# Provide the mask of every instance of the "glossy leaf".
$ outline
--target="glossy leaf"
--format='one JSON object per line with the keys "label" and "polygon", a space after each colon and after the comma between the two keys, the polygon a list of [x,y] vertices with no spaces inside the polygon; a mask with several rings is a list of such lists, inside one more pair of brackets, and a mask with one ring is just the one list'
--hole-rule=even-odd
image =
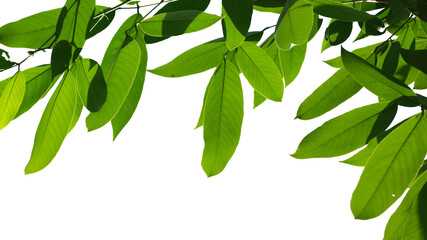
{"label": "glossy leaf", "polygon": [[25,94],[25,82],[26,84],[25,76],[22,72],[18,71],[11,79],[7,84],[1,95],[0,100],[0,129],[2,129],[10,123],[14,118],[19,109]]}
{"label": "glossy leaf", "polygon": [[392,121],[396,113],[397,109],[396,104],[387,102],[381,102],[358,108],[328,121],[305,137],[301,142],[297,150],[292,156],[299,159],[310,158],[331,157],[343,155],[359,148],[366,144],[373,138],[386,129]]}
{"label": "glossy leaf", "polygon": [[36,133],[34,144],[30,159],[25,169],[25,173],[28,174],[34,173],[44,168],[53,160],[66,136],[72,129],[80,115],[82,109],[82,105],[78,97],[75,84],[75,80],[71,72],[67,72],[50,99],[47,106],[44,111],[38,127]]}
{"label": "glossy leaf", "polygon": [[155,69],[149,71],[157,75],[168,77],[180,77],[198,73],[208,70],[217,66],[222,59],[222,56],[228,51],[226,44],[223,42],[215,42],[211,43],[208,43],[197,46],[183,53],[168,63]]}
{"label": "glossy leaf", "polygon": [[414,50],[400,49],[400,52],[403,58],[407,63],[416,68],[422,71],[423,73],[427,74],[427,49],[423,50]]}
{"label": "glossy leaf", "polygon": [[206,100],[204,114],[204,129],[203,133],[205,145],[202,158],[202,166],[208,177],[219,174],[224,168],[234,153],[240,138],[241,129],[243,118],[243,94],[238,72],[230,62],[226,61],[218,67],[213,75]]}
{"label": "glossy leaf", "polygon": [[425,133],[427,130],[427,121],[423,115],[419,114],[408,120],[398,127],[385,138],[379,144],[368,160],[351,200],[351,208],[354,216],[358,219],[366,219],[373,218],[381,214],[399,198],[415,177],[422,164],[427,151],[427,137]]}
{"label": "glossy leaf", "polygon": [[184,10],[180,11],[163,13],[144,20],[140,22],[139,27],[148,35],[161,37],[174,36],[180,35],[185,33],[189,33],[201,30],[208,27],[212,25],[221,19],[221,17],[203,12],[195,10]]}
{"label": "glossy leaf", "polygon": [[341,68],[326,81],[320,86],[308,97],[301,104],[298,109],[296,118],[304,120],[312,119],[322,115],[327,112],[333,109],[357,93],[363,87],[352,79],[344,68]]}
{"label": "glossy leaf", "polygon": [[354,54],[342,49],[341,54],[344,65],[346,69],[352,78],[360,84],[376,95],[384,99],[391,101],[399,98],[403,98],[409,102],[414,102],[413,98],[416,97],[415,93],[406,85],[392,76],[371,65],[361,58]]}
{"label": "glossy leaf", "polygon": [[86,120],[86,125],[89,131],[91,131],[101,127],[113,119],[122,106],[127,97],[132,86],[140,63],[141,52],[137,43],[135,40],[132,40],[122,47],[105,76],[107,87],[107,97],[105,102],[101,109],[97,112],[90,113]]}
{"label": "glossy leaf", "polygon": [[303,64],[306,52],[307,44],[303,44],[303,45],[294,46],[289,50],[279,50],[279,57],[285,81],[285,85],[287,86],[293,82],[298,75]]}
{"label": "glossy leaf", "polygon": [[299,45],[303,44],[307,42],[312,30],[313,22],[313,10],[312,6],[303,0],[293,0],[286,2],[278,21],[276,28],[275,36],[276,42],[279,48],[285,50],[289,50],[292,44]]}
{"label": "glossy leaf", "polygon": [[252,13],[253,11],[252,0],[222,0],[222,11],[224,18],[222,19],[224,35],[226,39],[226,43],[229,49],[232,50],[238,47],[245,39],[249,29],[251,23]]}
{"label": "glossy leaf", "polygon": [[330,0],[311,0],[307,1],[313,6],[313,11],[318,14],[327,17],[335,19],[342,21],[352,22],[357,21],[365,21],[370,19],[374,17],[374,16],[367,13],[363,11],[358,10],[339,2]]}
{"label": "glossy leaf", "polygon": [[239,67],[248,81],[255,90],[265,97],[274,101],[281,101],[283,94],[284,90],[284,86],[280,72],[271,58],[267,54],[264,50],[260,48],[256,45],[248,42],[244,42],[239,48],[236,55]]}

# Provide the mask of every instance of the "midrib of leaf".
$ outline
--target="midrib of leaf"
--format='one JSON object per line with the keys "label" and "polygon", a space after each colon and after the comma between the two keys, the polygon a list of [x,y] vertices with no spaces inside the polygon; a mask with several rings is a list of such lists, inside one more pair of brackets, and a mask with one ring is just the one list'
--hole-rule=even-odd
{"label": "midrib of leaf", "polygon": [[[359,212],[362,213],[366,210],[366,208],[372,200],[374,195],[377,191],[379,187],[383,181],[385,176],[386,176],[394,162],[395,162],[397,156],[401,151],[401,150],[406,143],[413,132],[418,126],[423,117],[424,116],[420,116],[420,118],[416,124],[407,136],[402,144],[399,148],[397,152],[393,158],[390,164],[388,165],[386,170],[384,174],[382,175],[378,185],[375,188],[375,189],[362,209],[363,210]],[[375,152],[377,150],[373,150],[375,151],[370,155],[372,156]]]}
{"label": "midrib of leaf", "polygon": [[[163,20],[165,19],[159,20],[152,20],[148,21],[148,20],[144,23],[149,23],[166,22],[194,22],[195,19],[196,21],[196,18],[192,19],[177,19],[171,20],[173,19]],[[213,21],[213,19],[197,19],[197,21],[198,22]]]}
{"label": "midrib of leaf", "polygon": [[31,82],[48,71],[52,69],[49,67],[49,68],[39,74],[27,81],[26,80],[26,84],[30,83]]}

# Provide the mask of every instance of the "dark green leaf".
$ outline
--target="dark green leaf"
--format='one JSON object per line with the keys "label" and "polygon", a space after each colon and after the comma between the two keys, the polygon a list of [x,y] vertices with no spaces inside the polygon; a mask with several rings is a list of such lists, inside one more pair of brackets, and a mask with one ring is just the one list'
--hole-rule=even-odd
{"label": "dark green leaf", "polygon": [[282,69],[283,74],[285,81],[285,85],[287,86],[292,83],[297,76],[300,71],[301,68],[305,57],[306,52],[307,44],[303,44],[303,45],[294,46],[289,50],[279,50],[279,57]]}
{"label": "dark green leaf", "polygon": [[0,129],[2,129],[8,125],[14,118],[19,109],[25,94],[25,82],[26,84],[25,75],[19,70],[8,82],[3,91],[0,98]]}
{"label": "dark green leaf", "polygon": [[370,19],[374,17],[374,16],[367,13],[363,11],[358,10],[344,4],[335,1],[329,0],[310,0],[308,1],[313,7],[313,11],[318,14],[327,17],[336,19],[342,21],[352,22],[357,21],[365,21]]}
{"label": "dark green leaf", "polygon": [[108,10],[109,8],[101,6],[96,6],[96,10],[95,11],[96,15],[90,23],[89,29],[89,33],[87,35],[87,39],[88,39],[96,35],[105,29],[110,25],[113,20],[115,16],[115,11],[112,11],[106,14],[102,14],[103,10]]}
{"label": "dark green leaf", "polygon": [[69,42],[65,40],[62,40],[56,44],[52,51],[51,58],[52,75],[52,79],[59,76],[61,74],[67,69],[71,60],[72,56],[72,48]]}
{"label": "dark green leaf", "polygon": [[229,49],[232,50],[238,47],[245,39],[249,29],[251,23],[252,13],[253,11],[252,0],[222,0],[222,9],[223,17],[222,22],[224,35],[226,39],[226,43]]}
{"label": "dark green leaf", "polygon": [[253,4],[257,6],[272,8],[275,7],[283,7],[287,1],[285,0],[253,0]]}
{"label": "dark green leaf", "polygon": [[331,46],[335,46],[340,44],[347,40],[350,35],[351,35],[352,29],[352,22],[346,22],[335,20],[331,20],[330,24],[326,30],[325,35],[322,46],[322,52]]}
{"label": "dark green leaf", "polygon": [[399,0],[389,0],[389,5],[391,9],[391,12],[396,19],[400,21],[406,20],[409,16],[410,13]]}
{"label": "dark green leaf", "polygon": [[17,65],[18,64],[9,60],[10,56],[9,56],[8,52],[4,51],[5,50],[0,49],[0,72],[11,68]]}
{"label": "dark green leaf", "polygon": [[424,73],[427,74],[427,49],[421,50],[414,50],[400,49],[400,52],[403,58],[407,63],[416,68],[420,70]]}

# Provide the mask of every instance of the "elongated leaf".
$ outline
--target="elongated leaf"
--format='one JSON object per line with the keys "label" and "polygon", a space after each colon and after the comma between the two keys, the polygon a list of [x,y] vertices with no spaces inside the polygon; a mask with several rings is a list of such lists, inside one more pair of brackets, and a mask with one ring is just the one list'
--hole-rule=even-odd
{"label": "elongated leaf", "polygon": [[286,2],[278,21],[276,28],[275,37],[277,44],[280,49],[287,50],[291,48],[291,44],[301,45],[307,42],[312,30],[313,22],[313,10],[312,6],[303,0],[294,0]]}
{"label": "elongated leaf", "polygon": [[198,73],[208,70],[217,66],[221,60],[223,55],[227,52],[227,45],[223,42],[215,42],[211,43],[208,43],[197,46],[183,53],[170,62],[153,70],[148,71],[157,75],[168,77],[180,77]]}
{"label": "elongated leaf", "polygon": [[140,63],[141,56],[141,52],[137,43],[134,39],[122,47],[106,75],[107,91],[107,97],[105,102],[101,109],[98,112],[90,113],[86,120],[86,125],[89,131],[91,131],[101,127],[113,119],[122,106],[127,97],[132,86]]}
{"label": "elongated leaf", "polygon": [[384,236],[384,240],[406,239],[407,240],[422,240],[426,238],[427,234],[425,227],[425,224],[427,220],[427,213],[425,204],[427,200],[427,172],[425,172],[420,176],[418,177],[395,212],[391,217],[387,224]]}
{"label": "elongated leaf", "polygon": [[[361,48],[357,49],[351,52],[364,59],[368,59],[374,52],[378,46],[382,44],[383,43],[378,43],[376,44],[371,45]],[[341,68],[344,66],[342,62],[341,56],[328,60],[324,61],[324,62],[333,67],[337,68]],[[369,58],[372,59],[373,59],[373,57]]]}
{"label": "elongated leaf", "polygon": [[201,111],[197,124],[195,128],[196,129],[202,126],[203,126],[205,117],[204,118],[204,113],[205,109],[206,101],[209,91],[210,85],[211,85],[211,81],[210,80],[207,86],[204,94],[203,103]]}
{"label": "elongated leaf", "polygon": [[305,137],[301,142],[297,150],[292,156],[299,159],[322,157],[330,157],[339,156],[348,153],[361,147],[367,143],[373,138],[386,129],[392,121],[397,110],[396,104],[387,102],[381,102],[358,108],[328,121]]}
{"label": "elongated leaf", "polygon": [[203,12],[195,10],[183,10],[181,11],[171,12],[159,14],[147,19],[142,21],[138,26],[147,34],[153,36],[163,37],[180,35],[185,33],[189,33],[201,30],[208,27],[212,25],[221,19],[221,17]]}
{"label": "elongated leaf", "polygon": [[254,91],[254,101],[253,105],[254,104],[253,108],[256,108],[257,107],[266,101],[266,98],[260,94],[255,90]]}
{"label": "elongated leaf", "polygon": [[423,115],[418,114],[402,124],[381,141],[368,160],[365,168],[361,176],[358,184],[353,194],[351,202],[351,208],[354,216],[358,219],[367,219],[375,217],[381,214],[399,198],[415,177],[422,164],[427,151],[427,137],[425,133],[427,130],[427,121]]}
{"label": "elongated leaf", "polygon": [[107,92],[107,88],[103,72],[101,68],[95,60],[79,58],[73,66],[73,74],[75,77],[79,96],[83,104],[89,111],[94,112],[99,111],[106,99]]}
{"label": "elongated leaf", "polygon": [[202,158],[202,166],[208,177],[219,174],[224,168],[234,153],[240,138],[241,129],[243,118],[243,94],[238,72],[229,61],[226,61],[216,69],[211,81],[208,94],[206,99],[206,103],[204,113],[204,133],[203,131],[205,145]]}
{"label": "elongated leaf", "polygon": [[407,63],[416,68],[422,71],[423,73],[427,74],[427,49],[423,50],[414,50],[400,49],[400,52],[403,58]]}
{"label": "elongated leaf", "polygon": [[59,76],[61,74],[67,69],[70,63],[72,56],[72,48],[71,44],[67,41],[66,40],[62,40],[56,44],[52,51],[51,58],[52,75],[52,79]]}
{"label": "elongated leaf", "polygon": [[425,74],[422,72],[418,70],[417,70],[415,75],[414,78],[415,83],[414,85],[414,89],[427,89],[427,74]]}
{"label": "elongated leaf", "polygon": [[352,79],[344,68],[342,68],[339,70],[320,86],[308,97],[301,104],[298,109],[296,118],[304,120],[312,119],[322,115],[327,112],[333,109],[357,93],[363,87]]}
{"label": "elongated leaf", "polygon": [[399,98],[403,98],[410,102],[414,102],[413,97],[416,97],[416,94],[406,85],[392,76],[388,74],[373,66],[353,53],[351,53],[342,48],[341,54],[344,65],[346,69],[352,78],[360,84],[376,95],[387,100],[391,101]]}
{"label": "elongated leaf", "polygon": [[25,94],[25,76],[22,72],[18,71],[11,79],[7,84],[1,95],[0,100],[0,129],[2,129],[10,123],[14,118],[19,109]]}
{"label": "elongated leaf", "polygon": [[115,11],[108,12],[107,14],[103,14],[103,11],[108,10],[109,8],[102,6],[96,6],[95,13],[96,13],[92,21],[90,22],[89,31],[87,35],[87,39],[88,39],[96,35],[105,29],[110,25],[113,20],[115,16]]}
{"label": "elongated leaf", "polygon": [[141,52],[141,54],[138,69],[134,81],[127,97],[119,111],[111,121],[113,130],[113,140],[116,138],[131,118],[136,109],[142,94],[143,88],[145,82],[145,78],[148,58],[146,46],[142,32],[138,31],[139,32],[131,32],[131,36],[134,38],[138,45]]}
{"label": "elongated leaf", "polygon": [[30,159],[25,169],[25,173],[28,174],[34,173],[44,168],[53,160],[66,136],[74,126],[82,110],[82,105],[78,98],[75,84],[75,80],[71,72],[67,72],[50,99],[46,108],[44,111],[38,127],[36,133],[34,144]]}
{"label": "elongated leaf", "polygon": [[232,50],[238,47],[245,39],[249,29],[251,23],[252,13],[253,11],[252,0],[222,0],[222,11],[224,18],[222,19],[224,35],[226,39],[226,43],[229,49]]}
{"label": "elongated leaf", "polygon": [[285,85],[287,86],[292,83],[299,73],[303,63],[305,56],[306,52],[307,44],[292,47],[290,50],[279,50],[279,57],[285,81]]}
{"label": "elongated leaf", "polygon": [[264,7],[271,7],[269,8],[276,7],[283,7],[283,6],[286,2],[286,0],[255,0],[253,1],[254,5]]}
{"label": "elongated leaf", "polygon": [[332,46],[335,46],[340,44],[346,41],[351,34],[352,30],[352,22],[346,22],[335,20],[331,20],[331,21],[328,27],[325,32],[325,36],[322,44],[322,48],[321,50],[322,52],[328,48]]}
{"label": "elongated leaf", "polygon": [[254,44],[249,42],[244,42],[239,48],[236,55],[239,67],[243,73],[246,78],[255,90],[256,90],[265,97],[274,101],[281,101],[283,94],[284,90],[284,86],[280,72],[271,58],[267,54],[265,51]]}
{"label": "elongated leaf", "polygon": [[314,12],[320,15],[342,21],[352,22],[357,21],[365,21],[374,18],[375,16],[369,14],[363,11],[358,10],[346,5],[336,1],[328,0],[307,0],[313,7]]}

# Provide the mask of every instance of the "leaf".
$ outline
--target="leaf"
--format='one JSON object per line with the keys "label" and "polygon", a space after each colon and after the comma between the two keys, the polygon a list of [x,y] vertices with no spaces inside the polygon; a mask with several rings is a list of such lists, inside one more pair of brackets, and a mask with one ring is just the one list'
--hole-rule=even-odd
{"label": "leaf", "polygon": [[289,50],[279,50],[279,57],[285,81],[285,85],[287,86],[293,82],[294,80],[298,75],[302,66],[305,56],[306,52],[307,44],[303,44],[303,45],[294,46]]}
{"label": "leaf", "polygon": [[196,129],[202,126],[203,126],[205,117],[204,116],[205,107],[206,103],[206,99],[209,92],[210,84],[211,86],[211,82],[210,80],[207,86],[204,94],[203,103],[201,111],[199,118],[199,119],[195,128]]}
{"label": "leaf", "polygon": [[405,239],[417,239],[421,240],[425,239],[427,233],[425,229],[425,224],[427,220],[426,204],[427,196],[427,173],[425,172],[420,176],[418,177],[395,212],[393,214],[387,224],[384,236],[384,240]]}
{"label": "leaf", "polygon": [[283,69],[280,62],[279,50],[276,43],[275,44],[274,32],[267,40],[262,43],[261,47],[270,57],[274,62],[279,70],[282,76],[283,76]]}
{"label": "leaf", "polygon": [[307,0],[313,7],[313,11],[318,14],[327,17],[335,19],[342,21],[350,22],[359,21],[365,21],[375,17],[375,16],[369,14],[363,11],[358,10],[339,2],[334,1],[330,0]]}
{"label": "leaf", "polygon": [[409,102],[414,102],[413,97],[416,97],[415,93],[406,85],[392,76],[384,72],[368,63],[364,60],[354,54],[349,52],[342,48],[341,54],[344,66],[352,78],[360,84],[376,95],[386,100],[391,101],[400,98],[406,99]]}
{"label": "leaf", "polygon": [[184,10],[180,11],[163,13],[144,20],[140,22],[139,27],[148,35],[161,37],[174,36],[180,35],[185,33],[189,33],[201,30],[208,27],[212,25],[221,19],[221,17],[203,12],[195,10]]}
{"label": "leaf", "polygon": [[105,102],[107,94],[107,88],[103,72],[101,68],[95,60],[79,58],[73,66],[73,74],[75,77],[79,96],[84,106],[91,112],[95,112],[99,111],[102,106]]}
{"label": "leaf", "polygon": [[139,32],[131,32],[131,36],[134,38],[138,45],[141,52],[138,69],[134,81],[127,97],[119,111],[111,121],[113,130],[113,140],[117,139],[116,138],[131,118],[136,109],[140,99],[142,93],[145,80],[148,56],[146,46],[142,32],[138,31]]}
{"label": "leaf", "polygon": [[5,50],[0,49],[0,72],[11,68],[17,65],[18,64],[9,60],[10,58],[8,52],[4,51]]}
{"label": "leaf", "polygon": [[359,148],[366,144],[373,138],[386,129],[392,121],[397,111],[397,107],[395,103],[381,102],[355,109],[342,115],[328,121],[305,137],[299,145],[297,151],[291,156],[301,159],[309,158],[332,157],[343,155]]}
{"label": "leaf", "polygon": [[403,5],[399,0],[390,0],[389,3],[392,15],[398,19],[396,20],[402,21],[406,20],[409,16],[410,13]]}
{"label": "leaf", "polygon": [[86,125],[89,131],[97,129],[103,126],[114,118],[122,106],[133,84],[140,62],[141,52],[137,43],[135,40],[131,40],[130,42],[123,46],[106,74],[107,92],[107,97],[105,102],[101,109],[97,112],[90,113],[86,120]]}
{"label": "leaf", "polygon": [[325,50],[331,46],[335,46],[341,44],[346,41],[351,34],[352,30],[352,22],[346,22],[335,20],[331,20],[331,21],[328,27],[325,32],[325,36],[323,42],[321,51],[323,52]]}
{"label": "leaf", "polygon": [[36,133],[34,144],[30,159],[25,169],[25,173],[29,174],[37,172],[44,168],[53,160],[66,136],[72,129],[80,115],[82,109],[82,105],[78,98],[75,84],[75,80],[71,72],[67,72],[50,99],[44,111],[38,127]]}
{"label": "leaf", "polygon": [[422,72],[418,70],[415,76],[415,80],[414,89],[427,89],[427,74],[425,74]]}
{"label": "leaf", "polygon": [[275,13],[280,14],[282,11],[283,7],[265,7],[254,5],[253,6],[253,10],[259,11],[260,12]]}
{"label": "leaf", "polygon": [[25,94],[25,77],[22,72],[18,71],[11,79],[7,84],[1,95],[0,100],[0,130],[9,124],[14,118],[19,109]]}
{"label": "leaf", "polygon": [[254,109],[266,101],[266,98],[260,94],[255,90],[254,91],[254,104],[253,102],[254,106],[253,107]]}
{"label": "leaf", "polygon": [[358,219],[367,219],[375,217],[381,214],[399,198],[415,177],[422,164],[427,151],[427,137],[425,133],[427,130],[427,121],[423,115],[419,114],[408,120],[398,127],[385,138],[379,144],[368,160],[351,200],[351,208],[354,216]]}
{"label": "leaf", "polygon": [[96,6],[95,13],[96,13],[89,26],[89,31],[87,35],[87,39],[88,39],[96,35],[101,32],[109,26],[113,20],[115,16],[115,11],[111,11],[106,14],[102,12],[111,9],[103,6]]}
{"label": "leaf", "polygon": [[258,91],[263,96],[274,101],[281,101],[283,94],[284,90],[284,86],[280,72],[271,58],[267,54],[267,53],[256,45],[252,43],[248,42],[244,42],[239,48],[236,55],[237,60],[239,67],[248,81],[254,89]]}
{"label": "leaf", "polygon": [[52,75],[52,79],[59,76],[61,74],[67,69],[71,60],[72,56],[72,49],[71,45],[68,41],[64,40],[62,40],[56,44],[52,51],[51,58]]}
{"label": "leaf", "polygon": [[222,11],[224,18],[222,19],[224,35],[226,39],[226,43],[229,50],[232,50],[238,47],[245,39],[249,29],[251,23],[252,13],[253,11],[252,0],[222,0]]}
{"label": "leaf", "polygon": [[197,46],[183,53],[168,63],[155,69],[148,71],[155,74],[166,77],[180,77],[198,73],[208,70],[217,66],[221,60],[223,55],[227,52],[227,45],[223,42],[216,42],[212,43],[208,43]]}
{"label": "leaf", "polygon": [[287,1],[285,0],[253,0],[253,4],[257,6],[273,8],[271,7],[283,7],[284,5]]}
{"label": "leaf", "polygon": [[412,50],[402,49],[401,47],[400,51],[401,55],[406,62],[412,66],[420,70],[424,73],[427,74],[427,49],[421,50]]}
{"label": "leaf", "polygon": [[326,81],[320,86],[308,97],[301,104],[298,109],[296,118],[304,120],[312,119],[322,115],[327,112],[333,109],[357,93],[363,87],[352,79],[344,68],[341,68]]}
{"label": "leaf", "polygon": [[292,44],[299,45],[306,43],[311,33],[312,28],[313,24],[313,7],[303,0],[293,0],[286,2],[278,21],[276,28],[275,36],[276,42],[279,48],[285,50],[289,50]]}
{"label": "leaf", "polygon": [[[364,59],[368,59],[382,43],[379,43],[371,45],[361,48],[357,49],[351,52]],[[333,67],[337,68],[341,68],[344,66],[342,62],[341,56],[328,60],[324,61],[324,62]]]}
{"label": "leaf", "polygon": [[208,177],[210,177],[218,174],[223,170],[235,151],[239,142],[243,117],[243,94],[238,72],[229,61],[226,61],[217,68],[212,77],[206,101],[204,113],[204,129],[203,133],[205,145],[202,158],[202,166]]}

